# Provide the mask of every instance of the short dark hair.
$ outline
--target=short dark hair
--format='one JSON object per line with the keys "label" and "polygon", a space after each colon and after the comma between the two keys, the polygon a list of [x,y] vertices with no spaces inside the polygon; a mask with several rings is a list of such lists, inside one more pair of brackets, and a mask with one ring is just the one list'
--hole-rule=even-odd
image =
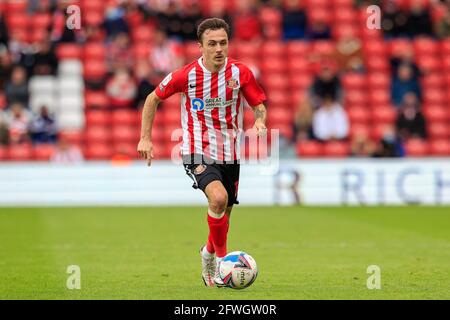
{"label": "short dark hair", "polygon": [[214,30],[224,29],[227,34],[228,38],[230,35],[230,28],[228,24],[223,19],[217,18],[208,18],[203,21],[198,25],[197,30],[197,34],[198,40],[201,44],[202,40],[202,37],[205,31],[209,29]]}

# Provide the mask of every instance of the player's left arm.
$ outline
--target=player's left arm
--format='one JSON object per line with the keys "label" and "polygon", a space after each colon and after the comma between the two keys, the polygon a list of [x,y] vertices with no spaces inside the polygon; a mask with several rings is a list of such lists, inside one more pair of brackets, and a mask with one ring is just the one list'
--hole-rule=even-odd
{"label": "player's left arm", "polygon": [[261,103],[253,108],[254,115],[255,121],[253,128],[254,129],[256,130],[257,136],[264,136],[267,132],[266,124],[267,112],[265,105]]}

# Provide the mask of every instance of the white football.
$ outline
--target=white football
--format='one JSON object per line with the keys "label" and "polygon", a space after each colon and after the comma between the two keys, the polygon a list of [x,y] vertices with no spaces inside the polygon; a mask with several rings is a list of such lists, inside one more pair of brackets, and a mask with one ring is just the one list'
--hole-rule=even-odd
{"label": "white football", "polygon": [[242,251],[235,251],[226,255],[223,259],[219,264],[219,274],[224,283],[229,287],[235,289],[243,289],[249,287],[255,280],[258,274],[258,270],[256,262],[250,255]]}

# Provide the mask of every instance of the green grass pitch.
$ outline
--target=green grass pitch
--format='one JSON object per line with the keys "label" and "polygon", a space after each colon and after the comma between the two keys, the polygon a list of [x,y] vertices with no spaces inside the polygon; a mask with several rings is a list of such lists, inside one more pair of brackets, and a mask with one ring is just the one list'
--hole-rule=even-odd
{"label": "green grass pitch", "polygon": [[[252,299],[450,299],[450,208],[444,207],[238,207],[232,212],[228,249],[246,251],[256,259],[260,270],[258,278],[252,286],[244,290],[205,288],[200,277],[200,258],[198,252],[207,235],[206,208],[196,207],[158,207],[140,208],[118,207],[68,208],[0,208],[0,299]],[[68,290],[66,286],[68,265],[78,265],[81,269],[81,290]],[[378,265],[381,270],[381,290],[369,290],[366,286],[368,265]]]}

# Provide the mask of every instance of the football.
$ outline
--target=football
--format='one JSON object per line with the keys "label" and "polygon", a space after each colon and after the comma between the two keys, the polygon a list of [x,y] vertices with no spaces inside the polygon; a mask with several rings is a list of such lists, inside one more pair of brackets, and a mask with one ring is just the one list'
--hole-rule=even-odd
{"label": "football", "polygon": [[219,264],[219,274],[225,285],[231,288],[236,289],[243,289],[248,287],[255,281],[258,274],[258,270],[256,262],[253,257],[246,253],[242,251],[235,251],[226,255],[223,259]]}

